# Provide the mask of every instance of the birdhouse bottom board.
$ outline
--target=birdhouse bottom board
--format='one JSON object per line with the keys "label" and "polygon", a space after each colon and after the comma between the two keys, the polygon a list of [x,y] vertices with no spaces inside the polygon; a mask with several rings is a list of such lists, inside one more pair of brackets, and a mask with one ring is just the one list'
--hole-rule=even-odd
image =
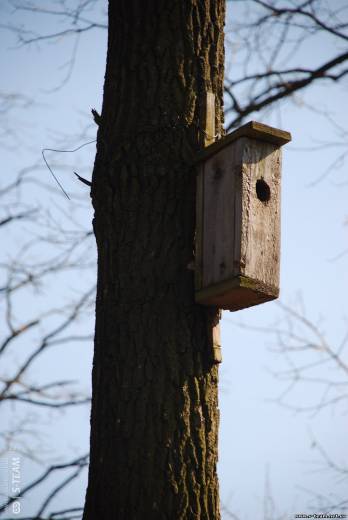
{"label": "birdhouse bottom board", "polygon": [[266,138],[260,140],[243,136],[214,151],[217,143],[211,146],[213,153],[206,153],[205,157],[199,164],[197,183],[196,269],[195,276],[196,293],[195,297],[197,303],[216,306],[233,311],[259,304],[277,298],[279,294],[280,232],[280,195],[281,153],[280,144],[273,138],[270,143]]}

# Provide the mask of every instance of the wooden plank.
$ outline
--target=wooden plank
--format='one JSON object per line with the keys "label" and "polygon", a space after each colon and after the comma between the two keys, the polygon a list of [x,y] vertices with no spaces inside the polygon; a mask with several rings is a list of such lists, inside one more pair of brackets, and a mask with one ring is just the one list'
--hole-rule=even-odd
{"label": "wooden plank", "polygon": [[217,364],[222,362],[221,343],[220,325],[219,323],[213,327],[213,343],[212,354],[213,362]]}
{"label": "wooden plank", "polygon": [[202,140],[204,148],[214,143],[215,139],[215,94],[212,92],[206,92],[206,103],[203,109],[202,115],[203,127],[203,138]]}
{"label": "wooden plank", "polygon": [[291,133],[253,121],[250,122],[237,129],[199,152],[197,155],[196,162],[200,162],[217,153],[217,152],[231,143],[242,137],[246,137],[275,144],[281,146],[291,141]]}
{"label": "wooden plank", "polygon": [[204,240],[202,253],[203,259],[203,269],[202,286],[205,287],[235,276],[244,274],[245,258],[241,258],[241,248],[242,232],[248,229],[246,225],[242,226],[243,213],[242,208],[242,186],[246,179],[242,172],[242,166],[243,151],[247,138],[242,138],[231,147],[223,149],[217,154],[207,159],[204,164],[204,196],[205,200],[203,225],[204,231]]}
{"label": "wooden plank", "polygon": [[243,193],[242,213],[243,217],[241,255],[245,264],[244,274],[251,279],[255,279],[269,286],[279,287],[280,241],[280,187],[281,165],[281,149],[276,145],[264,142],[260,143],[252,139],[246,139],[243,154]]}
{"label": "wooden plank", "polygon": [[211,158],[205,163],[204,186],[204,222],[203,265],[203,276],[202,283],[204,287],[233,276],[233,244],[234,240],[233,231],[234,205],[234,175],[231,173],[235,166],[234,162],[236,154],[236,150],[224,149],[217,155]]}
{"label": "wooden plank", "polygon": [[[199,168],[199,172],[197,176],[196,187],[196,225],[195,248],[195,287],[197,291],[202,287],[203,269],[203,238],[205,234],[204,223],[205,205],[204,181],[205,177],[206,165],[202,164]],[[201,118],[204,126],[202,134],[202,143],[204,147],[206,147],[214,142],[215,138],[215,94],[211,92],[206,92],[206,103],[202,110]]]}
{"label": "wooden plank", "polygon": [[234,266],[233,275],[235,276],[244,275],[245,271],[245,254],[242,248],[242,244],[245,242],[247,229],[246,223],[249,216],[243,213],[243,208],[246,204],[246,198],[248,195],[247,185],[248,187],[248,180],[243,163],[243,153],[246,143],[246,138],[242,137],[232,147],[238,147],[238,157],[237,166],[234,172],[235,178],[235,209],[233,221],[234,233],[234,247],[233,262]]}
{"label": "wooden plank", "polygon": [[203,267],[203,229],[204,207],[204,193],[203,189],[204,175],[204,171],[205,165],[203,164],[199,166],[200,171],[197,176],[196,181],[196,219],[195,242],[195,287],[196,291],[201,289],[202,285]]}
{"label": "wooden plank", "polygon": [[279,291],[278,287],[268,286],[256,280],[243,276],[238,276],[213,285],[196,292],[195,297],[197,303],[205,305],[215,305],[226,310],[235,311],[269,301],[276,299],[279,295]]}

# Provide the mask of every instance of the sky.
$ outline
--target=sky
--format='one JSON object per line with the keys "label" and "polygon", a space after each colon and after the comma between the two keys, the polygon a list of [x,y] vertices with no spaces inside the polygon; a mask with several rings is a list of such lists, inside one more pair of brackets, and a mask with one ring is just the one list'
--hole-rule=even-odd
{"label": "sky", "polygon": [[[344,497],[347,490],[347,480],[338,480],[322,461],[317,446],[322,445],[333,460],[348,467],[348,456],[346,448],[347,408],[342,404],[314,413],[297,413],[276,402],[288,385],[281,377],[288,366],[286,356],[278,351],[279,339],[271,330],[287,328],[286,314],[277,301],[235,313],[224,312],[221,324],[223,362],[220,368],[220,420],[219,471],[222,505],[242,520],[261,519],[272,509],[279,518],[292,518],[295,513],[312,512],[313,494]],[[305,309],[307,319],[316,324],[320,332],[332,346],[338,346],[347,331],[346,295],[348,286],[345,251],[348,237],[346,201],[347,195],[346,176],[347,168],[344,162],[331,167],[343,149],[324,145],[338,140],[337,128],[322,114],[329,112],[334,122],[344,128],[346,117],[347,82],[337,85],[321,84],[283,104],[271,113],[252,118],[292,132],[293,141],[283,148],[281,282],[281,303],[297,310]],[[22,196],[29,197],[29,202],[46,208],[47,222],[62,219],[67,226],[64,211],[70,211],[82,229],[89,229],[92,213],[81,201],[88,201],[88,189],[76,182],[72,170],[90,179],[95,151],[94,143],[73,154],[46,153],[67,192],[79,196],[74,205],[59,194],[41,156],[42,147],[72,149],[95,138],[95,126],[89,114],[91,107],[100,111],[106,52],[106,30],[98,29],[78,37],[60,38],[53,42],[18,46],[16,34],[8,30],[1,30],[0,62],[3,93],[20,93],[34,101],[29,107],[15,109],[8,123],[17,133],[5,135],[6,148],[2,148],[2,170],[7,179],[14,178],[18,170],[36,162],[35,176],[52,187],[51,191],[28,186]],[[37,415],[33,410],[32,423],[40,421],[41,436],[31,441],[51,461],[58,460],[60,454],[79,454],[88,449],[89,412],[86,406],[64,414],[54,411]],[[80,387],[88,393],[93,346],[90,342],[73,345],[68,354],[62,349],[53,349],[34,365],[31,377],[49,381],[53,374],[80,379]],[[94,272],[84,268],[77,277],[74,271],[65,273],[64,280],[52,279],[35,294],[23,295],[16,304],[22,319],[33,315],[53,300],[58,303],[93,282]],[[0,7],[3,19],[46,34],[59,28],[57,20],[31,13],[12,12],[5,1]],[[228,1],[226,61],[228,73],[238,75],[241,70],[238,62],[241,44],[230,29],[231,20],[239,17],[243,5]],[[304,44],[299,60],[305,64],[309,58],[318,63],[334,51],[334,43],[319,37]],[[313,382],[295,387],[288,395],[288,403],[298,406],[316,403],[321,395],[319,385]],[[33,231],[24,223],[13,236],[6,236],[2,254],[8,259]],[[63,495],[60,503],[83,503],[85,481],[82,477]],[[39,464],[23,460],[23,481],[28,482],[43,469]],[[333,372],[332,367],[323,365],[312,374],[317,380],[328,375],[341,381],[342,377]],[[36,509],[39,496],[23,499],[22,517]],[[92,318],[82,318],[75,330],[93,334]],[[293,359],[300,363],[312,363],[316,358],[299,351]],[[5,416],[7,425],[12,424],[20,410],[12,408]],[[64,83],[69,67],[67,63],[75,48],[76,56],[68,80]],[[80,251],[93,262],[96,254],[92,247]],[[313,339],[313,330],[305,329],[301,330],[309,342]],[[8,362],[15,364],[20,354],[13,352]],[[264,500],[269,493],[274,502]],[[28,339],[35,341],[35,333]]]}

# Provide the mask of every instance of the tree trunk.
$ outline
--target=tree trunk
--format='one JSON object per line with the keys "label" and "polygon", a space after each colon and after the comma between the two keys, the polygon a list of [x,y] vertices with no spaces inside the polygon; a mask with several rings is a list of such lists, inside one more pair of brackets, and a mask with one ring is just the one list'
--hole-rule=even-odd
{"label": "tree trunk", "polygon": [[224,0],[146,1],[121,0],[109,2],[109,38],[103,103],[92,186],[92,197],[95,210],[94,227],[98,250],[98,277],[91,427],[91,457],[84,520],[123,519],[131,520],[158,519],[220,519],[216,468],[219,413],[217,389],[218,369],[212,360],[212,329],[218,318],[218,309],[195,305],[194,288],[195,172],[193,161],[196,152],[202,145],[204,125],[203,117],[207,91],[215,93],[216,130],[222,132]]}

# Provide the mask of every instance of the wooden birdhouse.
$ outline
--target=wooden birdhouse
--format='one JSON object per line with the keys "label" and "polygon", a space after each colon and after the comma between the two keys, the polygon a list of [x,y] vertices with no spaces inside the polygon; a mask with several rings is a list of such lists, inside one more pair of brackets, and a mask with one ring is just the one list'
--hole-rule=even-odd
{"label": "wooden birdhouse", "polygon": [[281,170],[281,146],[291,140],[290,133],[252,121],[202,150],[198,158],[197,191],[195,280],[195,297],[197,303],[235,311],[277,298],[279,294],[280,234],[280,192]]}

